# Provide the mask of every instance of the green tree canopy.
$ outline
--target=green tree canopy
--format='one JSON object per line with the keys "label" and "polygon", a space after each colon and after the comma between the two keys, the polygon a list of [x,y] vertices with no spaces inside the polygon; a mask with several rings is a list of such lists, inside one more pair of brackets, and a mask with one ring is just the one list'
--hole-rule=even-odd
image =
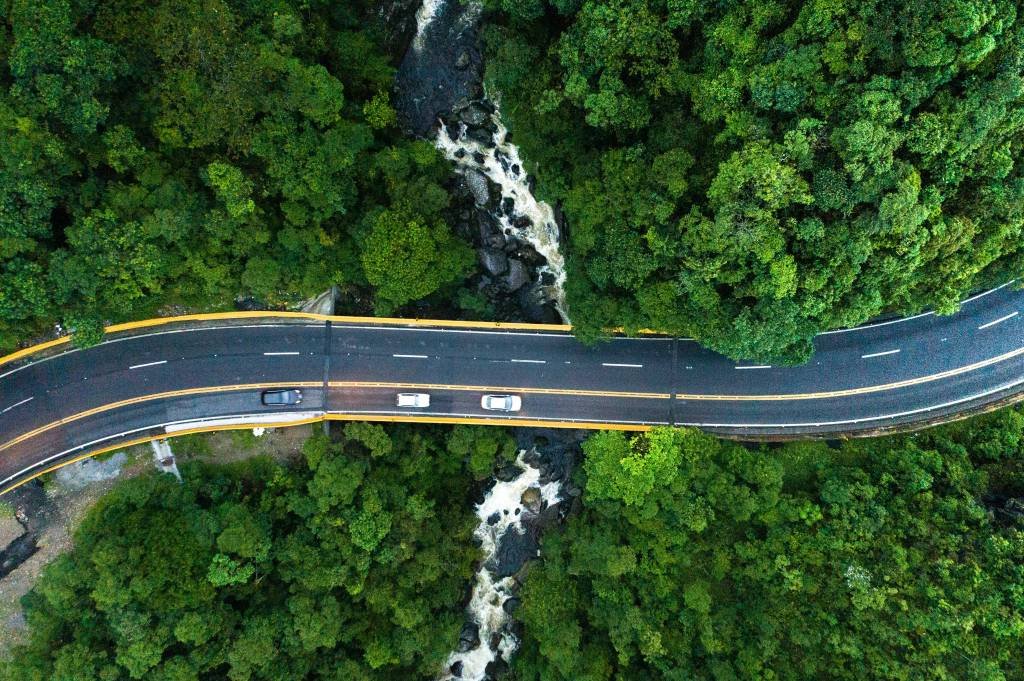
{"label": "green tree canopy", "polygon": [[441,234],[429,262],[429,277],[410,275],[421,285],[399,296],[391,286],[403,275],[383,276],[382,253],[405,253],[405,247],[371,240],[377,251],[364,259],[377,263],[372,284],[361,263],[371,216],[400,210],[405,221],[434,228],[449,200],[441,186],[451,169],[430,145],[403,139],[387,96],[394,71],[379,43],[374,2],[198,0],[115,0],[91,2],[17,0],[0,4],[0,350],[57,322],[88,329],[156,312],[166,302],[210,309],[229,306],[238,295],[255,295],[268,305],[292,304],[336,284],[366,300],[378,285],[381,304],[390,308],[421,298],[464,274],[471,262]]}
{"label": "green tree canopy", "polygon": [[677,0],[491,0],[487,77],[547,199],[563,203],[569,224],[567,301],[578,333],[591,338],[607,327],[654,328],[691,338],[732,356],[794,361],[807,358],[816,331],[858,324],[883,312],[911,313],[927,306],[949,313],[973,289],[1023,274],[1024,177],[1018,160],[1024,139],[1024,13],[1018,0],[915,2],[892,0],[726,0],[718,3]]}
{"label": "green tree canopy", "polygon": [[631,438],[615,432],[592,436],[585,445],[583,507],[563,530],[544,537],[541,562],[530,572],[521,596],[526,638],[513,666],[516,679],[543,681],[806,679],[1019,679],[1024,660],[1020,637],[1024,630],[1024,518],[995,514],[984,505],[1024,495],[1022,417],[1017,410],[918,435],[849,443],[835,450],[823,443],[788,444],[776,449],[749,448],[692,431],[663,429]]}
{"label": "green tree canopy", "polygon": [[339,443],[318,436],[305,443],[302,461],[287,467],[262,458],[226,467],[187,462],[182,469],[184,485],[165,475],[151,474],[122,483],[91,509],[75,534],[75,549],[49,566],[33,591],[24,599],[31,635],[29,643],[0,664],[0,679],[80,681],[228,679],[232,681],[298,679],[383,681],[395,678],[433,680],[456,644],[463,619],[462,604],[479,552],[470,540],[476,521],[469,496],[472,479],[464,455],[447,451],[444,431],[352,423]]}

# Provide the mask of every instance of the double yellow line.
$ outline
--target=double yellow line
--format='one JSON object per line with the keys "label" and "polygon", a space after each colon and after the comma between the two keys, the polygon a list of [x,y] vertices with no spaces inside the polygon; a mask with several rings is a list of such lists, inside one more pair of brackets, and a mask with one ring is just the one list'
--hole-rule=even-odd
{"label": "double yellow line", "polygon": [[[789,401],[838,398],[892,390],[935,381],[970,372],[1024,355],[1023,347],[998,356],[935,374],[883,384],[841,390],[803,393],[781,394],[726,395],[718,394],[677,394],[676,399],[686,401]],[[465,385],[451,384],[350,381],[331,381],[327,384],[331,388],[360,388],[467,391],[474,392],[496,392],[614,398],[619,399],[671,399],[670,393],[586,390],[508,386]],[[216,393],[294,387],[317,388],[323,385],[318,382],[277,382],[228,385],[168,391],[124,400],[93,408],[61,419],[35,429],[0,445],[0,452],[47,431],[90,416],[134,404],[169,398]],[[466,418],[457,418],[454,422],[467,422]]]}

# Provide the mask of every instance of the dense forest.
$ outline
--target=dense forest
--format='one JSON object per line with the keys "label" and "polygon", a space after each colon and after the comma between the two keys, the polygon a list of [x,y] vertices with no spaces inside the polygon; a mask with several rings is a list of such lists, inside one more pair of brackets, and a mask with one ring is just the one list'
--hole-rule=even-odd
{"label": "dense forest", "polygon": [[926,306],[950,313],[971,289],[1024,274],[1024,177],[1020,162],[1024,130],[1024,18],[1020,0],[723,0],[489,0],[487,84],[538,179],[542,198],[563,203],[569,229],[567,290],[570,315],[582,336],[596,336],[602,327],[653,328],[691,337],[730,356],[806,360],[815,331],[857,324],[879,313],[916,311]]}
{"label": "dense forest", "polygon": [[440,216],[449,199],[440,185],[451,169],[428,142],[403,139],[388,99],[394,73],[369,20],[377,4],[368,0],[158,0],[5,0],[0,3],[0,351],[60,320],[88,337],[104,322],[149,316],[161,305],[173,304],[208,309],[230,308],[237,295],[252,295],[270,306],[297,301],[339,283],[358,300],[373,294],[365,309],[387,312],[457,282],[472,266],[472,250],[454,237]]}
{"label": "dense forest", "polygon": [[526,639],[515,666],[519,681],[814,679],[1000,680],[1024,679],[1024,414],[1013,411],[913,436],[853,442],[834,449],[823,443],[800,443],[759,451],[688,430],[662,430],[631,439],[618,432],[595,435],[585,445],[583,508],[562,533],[549,534],[542,545],[544,558],[530,574],[522,595]]}
{"label": "dense forest", "polygon": [[[830,445],[818,442],[766,447],[719,441],[693,430],[665,428],[633,437],[614,431],[594,434],[585,443],[583,465],[576,475],[582,494],[566,526],[546,532],[540,560],[528,568],[519,606],[523,643],[503,677],[511,681],[564,681],[799,679],[1020,680],[1024,674],[1024,413],[1007,411],[914,435]],[[122,483],[90,512],[76,533],[74,551],[53,564],[24,601],[32,640],[0,665],[0,679],[49,681],[327,679],[338,680],[435,679],[457,636],[477,549],[471,542],[473,480],[487,476],[511,454],[512,440],[501,429],[388,427],[354,422],[333,443],[322,436],[307,441],[304,460],[287,467],[261,459],[224,467],[187,463],[183,483],[156,473]]]}
{"label": "dense forest", "polygon": [[192,462],[182,467],[184,485],[162,473],[125,481],[91,509],[76,532],[74,552],[53,562],[25,602],[32,641],[0,665],[0,679],[51,681],[111,681],[137,679],[155,681],[327,679],[334,681],[374,681],[433,678],[458,640],[464,595],[479,551],[469,540],[477,521],[472,511],[473,464],[489,473],[496,458],[512,441],[502,430],[481,428],[432,429],[352,423],[333,442],[320,435],[304,444],[304,460],[288,467],[260,458],[224,467]]}

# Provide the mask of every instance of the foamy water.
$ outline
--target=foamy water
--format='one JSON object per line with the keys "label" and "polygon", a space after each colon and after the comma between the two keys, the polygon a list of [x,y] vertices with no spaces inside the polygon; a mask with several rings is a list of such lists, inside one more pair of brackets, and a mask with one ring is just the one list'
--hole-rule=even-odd
{"label": "foamy water", "polygon": [[[565,322],[569,323],[565,302],[564,285],[566,277],[564,260],[559,247],[559,232],[553,209],[546,203],[538,200],[533,196],[518,148],[507,141],[508,131],[502,124],[497,111],[489,117],[497,129],[493,136],[496,146],[489,147],[467,138],[465,124],[460,124],[458,139],[453,139],[446,127],[442,125],[435,141],[437,147],[464,172],[470,169],[479,171],[500,187],[503,201],[508,198],[514,202],[514,211],[511,216],[499,209],[494,214],[504,231],[528,243],[547,260],[547,264],[538,268],[541,274],[549,273],[552,283],[540,286],[543,296],[552,302]],[[530,225],[520,228],[514,224],[519,217],[529,218]]]}
{"label": "foamy water", "polygon": [[[484,556],[477,574],[467,613],[479,627],[479,645],[464,653],[456,652],[449,656],[441,680],[481,681],[484,677],[487,665],[499,655],[507,662],[520,643],[512,633],[502,630],[509,619],[503,606],[511,596],[515,581],[512,576],[496,580],[485,565],[496,555],[501,539],[510,531],[523,533],[522,516],[530,513],[521,503],[522,494],[531,487],[539,490],[543,509],[559,503],[559,482],[539,483],[540,470],[524,462],[522,450],[516,463],[524,472],[509,482],[498,481],[475,510],[480,523],[474,533],[481,546]],[[493,635],[499,632],[502,636],[496,652],[488,644]],[[462,662],[461,675],[457,677],[450,674],[451,665]],[[496,514],[499,518],[492,526],[487,520]]]}
{"label": "foamy water", "polygon": [[424,36],[426,29],[436,16],[438,12],[444,4],[446,0],[425,0],[416,14],[417,32],[413,41],[413,45],[415,49],[422,49],[424,42]]}

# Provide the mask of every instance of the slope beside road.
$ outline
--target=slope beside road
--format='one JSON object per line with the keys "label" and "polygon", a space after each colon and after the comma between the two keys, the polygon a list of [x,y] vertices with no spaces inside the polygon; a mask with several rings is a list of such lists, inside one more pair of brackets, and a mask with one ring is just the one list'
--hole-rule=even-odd
{"label": "slope beside road", "polygon": [[[813,360],[799,367],[776,367],[731,361],[688,340],[658,337],[616,338],[592,347],[581,345],[562,327],[478,324],[304,316],[233,315],[137,323],[93,348],[78,350],[65,345],[0,364],[0,492],[68,461],[135,441],[179,433],[230,427],[346,419],[640,429],[662,424],[691,425],[728,435],[750,438],[871,432],[942,419],[1007,399],[1024,390],[1024,293],[1007,285],[967,300],[955,316],[929,314],[818,335]],[[520,394],[523,408],[514,415],[484,411],[479,400],[486,393]],[[261,391],[283,387],[303,389],[303,403],[287,408],[262,406]],[[399,409],[394,401],[397,392],[424,392],[432,395],[429,409]]]}

